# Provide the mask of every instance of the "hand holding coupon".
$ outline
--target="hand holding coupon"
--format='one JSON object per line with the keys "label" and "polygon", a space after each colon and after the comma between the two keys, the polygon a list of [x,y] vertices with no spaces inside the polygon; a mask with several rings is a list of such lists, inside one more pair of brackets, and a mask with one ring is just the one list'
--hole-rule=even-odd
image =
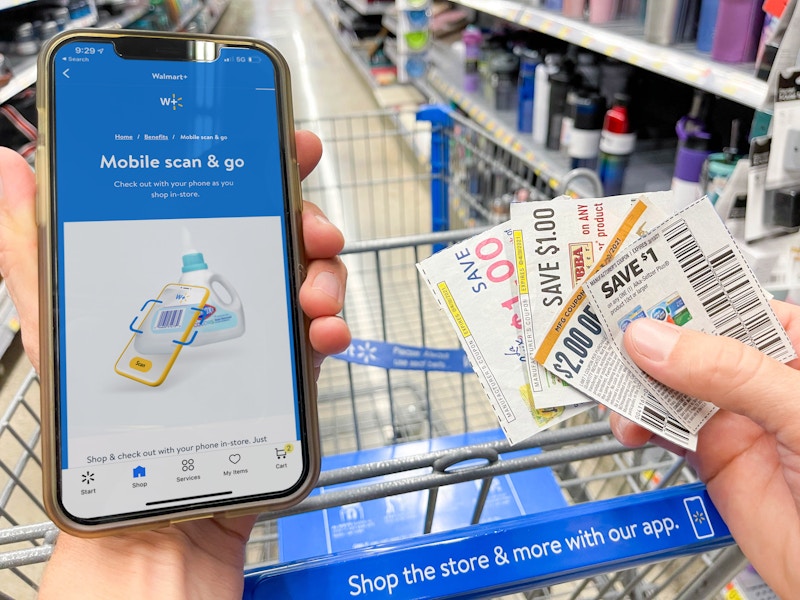
{"label": "hand holding coupon", "polygon": [[790,342],[736,244],[705,198],[675,213],[671,191],[593,199],[569,199],[513,204],[510,220],[423,260],[418,267],[455,329],[509,440],[514,444],[599,402],[675,445],[694,451],[697,445],[697,432],[717,410],[714,405],[675,391],[647,376],[628,357],[621,342],[625,329],[634,319],[651,318],[711,334],[733,337],[784,363],[796,357]]}

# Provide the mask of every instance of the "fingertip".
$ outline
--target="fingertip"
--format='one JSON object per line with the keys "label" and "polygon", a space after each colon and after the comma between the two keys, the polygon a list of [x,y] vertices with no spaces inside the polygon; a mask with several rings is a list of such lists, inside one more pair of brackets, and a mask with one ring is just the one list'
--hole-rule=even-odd
{"label": "fingertip", "polygon": [[311,285],[311,289],[328,297],[334,301],[337,305],[338,310],[332,311],[338,313],[344,300],[344,288],[337,274],[332,271],[325,270],[317,274]]}
{"label": "fingertip", "polygon": [[313,203],[306,202],[303,214],[303,221],[304,245],[308,259],[329,258],[336,256],[344,246],[344,237],[340,229],[328,220],[325,214]]}
{"label": "fingertip", "polygon": [[610,420],[610,424],[612,432],[617,439],[624,445],[628,447],[638,447],[643,445],[650,441],[654,434],[628,419],[616,413],[612,413]]}
{"label": "fingertip", "polygon": [[328,316],[314,319],[311,324],[309,330],[309,339],[314,350],[321,355],[326,356],[340,353],[347,349],[351,340],[351,334],[348,326],[342,318],[337,316]]}
{"label": "fingertip", "polygon": [[303,130],[298,130],[295,134],[295,139],[299,171],[301,180],[305,178],[316,166],[321,158],[322,154],[322,143],[318,136],[309,131]]}
{"label": "fingertip", "polygon": [[299,302],[305,314],[312,319],[339,314],[342,310],[346,291],[347,271],[342,261],[335,257],[330,259],[317,259],[308,264],[307,276],[299,291]]}
{"label": "fingertip", "polygon": [[637,362],[643,360],[653,363],[662,363],[667,360],[678,341],[682,331],[677,325],[650,318],[636,319],[629,324],[624,334],[624,346],[630,357]]}

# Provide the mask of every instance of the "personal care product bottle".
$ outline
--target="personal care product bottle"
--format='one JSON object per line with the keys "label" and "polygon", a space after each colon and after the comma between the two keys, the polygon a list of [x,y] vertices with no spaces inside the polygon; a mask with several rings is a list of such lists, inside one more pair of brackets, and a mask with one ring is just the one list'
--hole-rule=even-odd
{"label": "personal care product bottle", "polygon": [[517,122],[517,128],[520,133],[532,133],[533,129],[533,119],[535,91],[535,79],[536,69],[541,62],[540,56],[538,52],[521,47],[514,50],[520,58],[518,85]]}
{"label": "personal care product bottle", "polygon": [[734,119],[731,124],[730,143],[720,152],[710,154],[704,163],[701,175],[701,188],[712,204],[716,202],[732,174],[739,159],[738,142],[740,124],[738,119]]}
{"label": "personal care product bottle", "polygon": [[589,22],[595,24],[601,24],[615,19],[618,7],[617,0],[589,0]]}
{"label": "personal care product bottle", "polygon": [[676,125],[676,131],[678,142],[672,185],[676,205],[679,209],[702,197],[701,177],[703,165],[710,152],[709,147],[710,135],[705,128],[704,117],[708,109],[709,95],[697,89],[693,99],[692,106],[688,114],[681,118]]}
{"label": "personal care product bottle", "polygon": [[618,195],[622,193],[625,173],[630,157],[635,149],[636,135],[632,132],[628,114],[629,96],[621,93],[615,96],[613,105],[605,114],[599,146],[598,165],[598,173],[606,195]]}
{"label": "personal care product bottle", "polygon": [[547,144],[549,121],[550,86],[549,77],[558,71],[558,66],[561,60],[561,56],[554,53],[546,55],[544,61],[536,67],[535,82],[533,129],[533,138],[535,143],[543,147]]}
{"label": "personal care product bottle", "polygon": [[581,78],[583,85],[588,88],[594,90],[599,89],[601,84],[601,68],[597,61],[595,53],[590,52],[579,52],[577,55],[575,71]]}
{"label": "personal care product bottle", "polygon": [[620,93],[625,93],[628,88],[628,83],[634,68],[630,65],[610,58],[600,62],[599,89],[600,93],[605,97],[608,106],[613,105],[616,95]]}
{"label": "personal care product bottle", "polygon": [[481,43],[478,63],[479,83],[479,89],[485,99],[489,100],[493,98],[492,77],[491,64],[496,56],[506,53],[505,43],[500,36],[490,34],[484,35]]}
{"label": "personal care product bottle", "polygon": [[565,57],[557,71],[549,76],[550,88],[550,99],[548,113],[548,123],[547,148],[559,151],[562,128],[562,122],[567,106],[567,94],[575,84],[574,64],[569,57]]}
{"label": "personal care product bottle", "polygon": [[242,302],[233,286],[221,275],[210,271],[201,252],[187,251],[183,256],[182,274],[178,282],[189,285],[204,286],[210,290],[210,295],[195,326],[197,334],[191,346],[200,346],[236,338],[244,334],[245,330],[245,320]]}
{"label": "personal care product bottle", "polygon": [[671,45],[675,40],[677,23],[682,0],[658,0],[647,2],[645,16],[644,37],[645,41],[661,45]]}
{"label": "personal care product bottle", "polygon": [[703,196],[703,190],[700,182],[704,163],[710,153],[708,146],[710,135],[706,132],[700,132],[688,137],[680,143],[676,157],[675,168],[671,188],[674,193],[674,197],[677,209],[683,208]]}
{"label": "personal care product bottle", "polygon": [[462,39],[464,46],[464,78],[463,83],[465,91],[472,92],[478,91],[480,84],[480,76],[478,66],[481,51],[482,33],[478,27],[471,25],[466,27],[462,35]]}
{"label": "personal care product bottle", "polygon": [[585,11],[586,0],[564,0],[562,8],[562,12],[564,16],[576,19],[583,19]]}
{"label": "personal care product bottle", "polygon": [[580,90],[574,89],[570,89],[567,93],[565,104],[561,121],[561,128],[558,148],[564,156],[568,156],[572,131],[573,130],[578,103],[580,99]]}
{"label": "personal care product bottle", "polygon": [[505,52],[492,58],[489,66],[491,74],[491,85],[494,102],[494,109],[498,111],[504,111],[513,110],[515,106],[517,87],[517,81],[519,65],[519,59],[513,54],[509,52]]}
{"label": "personal care product bottle", "polygon": [[764,19],[764,12],[761,7],[762,0],[720,0],[716,27],[711,52],[711,56],[714,60],[731,63],[750,62],[755,59]]}
{"label": "personal care product bottle", "polygon": [[697,49],[702,52],[710,52],[712,48],[718,13],[719,5],[719,0],[702,0],[698,25],[696,45]]}
{"label": "personal care product bottle", "polygon": [[583,91],[579,94],[575,109],[573,126],[569,141],[568,154],[571,160],[571,168],[586,168],[594,170],[597,166],[599,146],[606,105],[603,97],[599,93]]}

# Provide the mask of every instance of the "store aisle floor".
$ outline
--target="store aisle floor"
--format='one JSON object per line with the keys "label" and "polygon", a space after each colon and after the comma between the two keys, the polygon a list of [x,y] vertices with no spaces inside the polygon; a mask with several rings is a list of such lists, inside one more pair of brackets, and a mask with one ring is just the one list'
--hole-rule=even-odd
{"label": "store aisle floor", "polygon": [[289,64],[292,77],[295,118],[300,119],[313,119],[376,109],[377,105],[368,85],[343,53],[311,0],[233,0],[215,31],[221,34],[253,36],[269,42],[283,54]]}

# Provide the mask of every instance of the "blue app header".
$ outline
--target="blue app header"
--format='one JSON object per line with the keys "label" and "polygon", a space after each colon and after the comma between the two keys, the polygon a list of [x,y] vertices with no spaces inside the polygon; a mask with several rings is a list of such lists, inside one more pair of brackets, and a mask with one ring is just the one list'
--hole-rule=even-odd
{"label": "blue app header", "polygon": [[221,49],[217,60],[206,62],[133,60],[118,57],[111,43],[91,44],[69,43],[59,50],[55,58],[61,69],[57,72],[55,124],[59,222],[76,221],[245,216],[274,216],[284,213],[278,107],[272,61],[258,49]]}

